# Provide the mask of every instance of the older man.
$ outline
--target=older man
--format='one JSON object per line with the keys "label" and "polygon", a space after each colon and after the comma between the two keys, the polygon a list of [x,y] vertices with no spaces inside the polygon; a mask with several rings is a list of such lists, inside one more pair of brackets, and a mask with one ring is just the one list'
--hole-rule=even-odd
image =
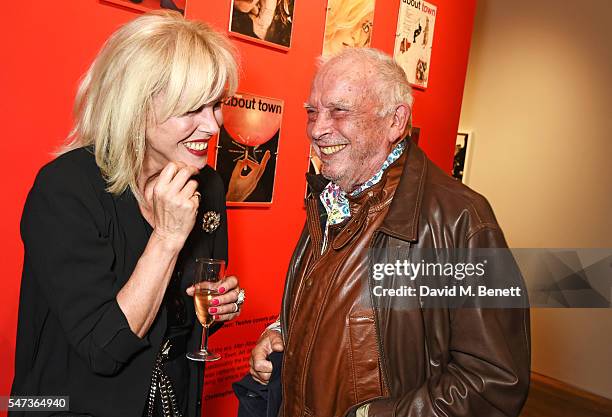
{"label": "older man", "polygon": [[389,297],[373,297],[370,267],[373,250],[391,248],[414,251],[421,248],[506,248],[506,243],[487,200],[439,170],[416,145],[404,140],[411,118],[412,96],[403,71],[390,57],[375,49],[348,49],[323,63],[314,79],[306,106],[309,138],[322,163],[321,175],[309,178],[311,192],[307,200],[307,221],[289,267],[278,329],[268,328],[251,354],[251,374],[265,384],[272,369],[265,357],[272,351],[284,350],[282,375],[283,401],[281,412],[284,417],[313,416],[321,417],[362,416],[517,416],[525,400],[529,378],[529,322],[527,309],[444,308],[402,307]]}

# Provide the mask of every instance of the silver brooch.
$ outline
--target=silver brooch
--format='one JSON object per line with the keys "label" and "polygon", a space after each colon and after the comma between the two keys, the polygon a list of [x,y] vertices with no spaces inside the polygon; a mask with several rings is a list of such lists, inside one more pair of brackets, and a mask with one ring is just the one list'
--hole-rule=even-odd
{"label": "silver brooch", "polygon": [[221,218],[220,214],[213,211],[209,211],[204,213],[202,223],[202,228],[205,232],[210,233],[214,231],[219,227]]}

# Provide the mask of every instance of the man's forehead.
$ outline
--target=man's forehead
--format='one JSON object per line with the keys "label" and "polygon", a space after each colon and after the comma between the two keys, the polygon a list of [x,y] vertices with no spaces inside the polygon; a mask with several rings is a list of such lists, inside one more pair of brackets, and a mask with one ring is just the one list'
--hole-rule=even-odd
{"label": "man's forehead", "polygon": [[363,71],[355,70],[347,70],[343,71],[342,68],[333,68],[330,70],[324,70],[319,72],[316,76],[313,82],[309,98],[310,101],[317,101],[324,105],[343,104],[351,104],[363,100],[367,95],[367,86],[366,77]]}
{"label": "man's forehead", "polygon": [[342,83],[347,82],[352,84],[362,82],[367,78],[369,73],[368,68],[363,62],[355,62],[347,60],[345,61],[335,62],[331,62],[323,66],[316,75],[316,78],[328,82]]}

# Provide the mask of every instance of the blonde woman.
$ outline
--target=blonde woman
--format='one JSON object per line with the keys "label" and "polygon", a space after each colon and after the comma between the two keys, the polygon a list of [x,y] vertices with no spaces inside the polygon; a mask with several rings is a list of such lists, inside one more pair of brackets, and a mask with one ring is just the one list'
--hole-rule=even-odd
{"label": "blonde woman", "polygon": [[322,56],[334,55],[338,53],[345,47],[368,47],[371,41],[375,4],[375,0],[329,0],[327,7],[327,14],[323,50]]}
{"label": "blonde woman", "polygon": [[[123,26],[110,37],[85,75],[75,100],[75,124],[69,142],[58,157],[41,169],[26,201],[21,226],[25,255],[21,289],[13,395],[69,395],[69,410],[60,415],[115,416],[199,416],[202,381],[202,366],[186,359],[185,352],[198,349],[203,329],[195,318],[191,285],[196,257],[227,258],[227,232],[223,185],[218,175],[206,165],[209,139],[217,133],[222,120],[220,101],[236,90],[237,72],[232,49],[227,39],[203,23],[188,21],[177,12],[167,11],[144,15]],[[209,311],[220,322],[234,318],[240,313],[238,281],[230,276],[217,285],[220,294]],[[54,412],[36,412],[37,416],[50,415]]]}

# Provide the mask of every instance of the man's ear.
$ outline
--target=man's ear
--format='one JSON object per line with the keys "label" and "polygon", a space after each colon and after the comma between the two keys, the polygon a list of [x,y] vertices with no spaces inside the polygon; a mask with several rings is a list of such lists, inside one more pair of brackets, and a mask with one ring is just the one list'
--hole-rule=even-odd
{"label": "man's ear", "polygon": [[393,142],[399,138],[403,138],[407,131],[408,124],[411,118],[411,107],[404,103],[401,103],[396,106],[395,110],[392,115],[390,134],[390,140]]}

